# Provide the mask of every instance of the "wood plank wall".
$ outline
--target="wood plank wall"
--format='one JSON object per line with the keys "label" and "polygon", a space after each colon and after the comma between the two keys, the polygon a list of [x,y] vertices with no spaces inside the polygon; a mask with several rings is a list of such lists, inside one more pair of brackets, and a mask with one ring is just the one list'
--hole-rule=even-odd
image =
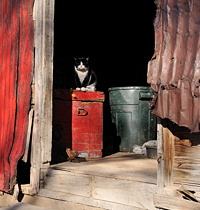
{"label": "wood plank wall", "polygon": [[[200,185],[199,174],[200,176],[200,133],[190,133],[190,130],[184,127],[180,127],[168,120],[162,121],[162,128],[158,129],[162,132],[162,137],[157,141],[161,141],[160,146],[158,145],[160,149],[160,153],[164,156],[162,157],[163,165],[159,170],[163,170],[162,176],[163,180],[162,185],[164,187],[176,184]],[[159,162],[159,168],[161,165]]]}
{"label": "wood plank wall", "polygon": [[[170,121],[166,119],[162,121],[159,117],[158,122],[158,175],[158,179],[157,181],[158,185],[157,194],[154,195],[154,200],[155,206],[159,208],[176,209],[199,209],[200,205],[200,179],[199,181],[200,173],[200,133],[190,133],[190,130],[184,127],[180,127]],[[199,202],[190,201],[186,200],[178,193],[180,189],[190,190],[199,201]]]}
{"label": "wood plank wall", "polygon": [[200,185],[200,178],[199,180],[200,174],[200,139],[196,140],[192,139],[184,139],[180,140],[179,138],[175,138],[175,146],[174,167],[174,183],[188,184],[190,185],[191,184]]}

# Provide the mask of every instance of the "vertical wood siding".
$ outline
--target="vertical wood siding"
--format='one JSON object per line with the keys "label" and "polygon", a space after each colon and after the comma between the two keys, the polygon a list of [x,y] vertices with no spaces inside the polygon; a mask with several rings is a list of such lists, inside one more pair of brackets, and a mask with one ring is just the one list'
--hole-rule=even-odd
{"label": "vertical wood siding", "polygon": [[33,42],[33,37],[34,37],[32,16],[33,4],[33,0],[1,0],[0,3],[0,190],[8,192],[11,191],[16,181],[17,165],[18,161],[24,152],[26,140],[28,118],[28,114],[30,107],[30,101],[32,74]]}

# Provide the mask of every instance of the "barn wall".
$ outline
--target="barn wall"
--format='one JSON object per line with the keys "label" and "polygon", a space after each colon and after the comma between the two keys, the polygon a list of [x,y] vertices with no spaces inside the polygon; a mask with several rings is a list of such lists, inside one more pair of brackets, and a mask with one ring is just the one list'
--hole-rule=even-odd
{"label": "barn wall", "polygon": [[161,127],[158,132],[162,131],[162,135],[158,137],[159,144],[158,145],[159,149],[158,154],[162,155],[162,159],[164,163],[162,167],[164,171],[163,176],[164,176],[163,181],[164,179],[163,186],[164,187],[175,184],[182,184],[195,185],[195,184],[200,186],[199,176],[200,172],[200,133],[190,133],[190,130],[187,128],[179,126],[169,120],[162,120]]}
{"label": "barn wall", "polygon": [[200,174],[200,135],[199,133],[193,134],[188,133],[183,127],[182,130],[174,134],[178,137],[176,137],[174,143],[174,183],[176,184],[193,185],[200,186],[200,182],[199,178]]}
{"label": "barn wall", "polygon": [[27,136],[28,114],[30,107],[30,100],[32,76],[32,71],[33,67],[32,63],[33,55],[33,37],[34,37],[32,16],[33,4],[33,0],[2,0],[0,3],[0,78],[0,152],[0,190],[8,192],[11,191],[16,181],[16,173],[18,160],[23,155]]}
{"label": "barn wall", "polygon": [[[174,209],[181,209],[185,204],[185,209],[190,209],[191,202],[193,202],[194,209],[199,209],[200,205],[199,202],[196,207],[196,202],[189,198],[190,201],[184,199],[184,194],[179,192],[183,192],[190,196],[194,196],[195,199],[200,200],[200,183],[199,179],[200,171],[200,133],[191,133],[189,129],[184,127],[179,126],[167,119],[163,120],[159,119],[158,130],[158,181],[158,193],[155,197],[154,201],[157,207],[167,208]],[[189,191],[192,191],[191,195]]]}

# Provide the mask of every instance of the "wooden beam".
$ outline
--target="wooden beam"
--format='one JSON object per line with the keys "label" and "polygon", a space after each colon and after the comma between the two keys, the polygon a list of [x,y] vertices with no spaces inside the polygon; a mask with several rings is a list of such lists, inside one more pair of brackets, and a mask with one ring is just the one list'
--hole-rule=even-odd
{"label": "wooden beam", "polygon": [[174,159],[174,139],[175,137],[170,130],[169,127],[165,127],[164,129],[163,127],[164,149],[164,183],[164,187],[171,186],[173,185],[173,175],[174,167],[173,169]]}
{"label": "wooden beam", "polygon": [[158,194],[162,194],[164,186],[164,180],[163,182],[164,175],[163,177],[164,169],[164,150],[163,146],[164,148],[163,139],[163,131],[162,120],[161,118],[157,118],[157,148],[158,160],[157,158],[158,163],[157,180],[157,185],[158,187],[157,192]]}
{"label": "wooden beam", "polygon": [[164,187],[172,186],[174,181],[173,178],[173,174],[174,168],[173,170],[174,160],[174,139],[176,138],[170,130],[171,124],[170,125],[171,122],[167,120],[163,120],[159,118],[158,117],[157,136],[158,162],[158,178],[157,182],[158,186],[158,194],[162,194],[163,192]]}
{"label": "wooden beam", "polygon": [[53,78],[53,53],[54,31],[54,6],[55,0],[35,0],[34,11],[33,17],[35,21],[35,60],[34,83],[34,98],[33,100],[35,104],[34,107],[34,114],[33,129],[31,151],[31,166],[30,185],[22,185],[22,192],[29,194],[34,194],[39,191],[40,175],[42,168],[48,167],[51,160],[52,133],[52,100]]}
{"label": "wooden beam", "polygon": [[[129,206],[135,209],[134,207],[144,209],[154,209],[153,198],[153,194],[156,193],[156,186],[155,184],[140,182],[133,180],[125,179],[127,178],[121,179],[115,178],[90,174],[90,172],[72,172],[63,170],[59,170],[49,169],[45,177],[45,184],[44,189],[40,190],[40,194],[43,194],[44,197],[59,199],[67,199],[68,201],[80,203],[90,205],[94,205],[99,207],[99,203],[104,202],[109,202],[111,205],[108,209],[113,209],[111,206],[116,204],[123,205],[121,209],[127,209],[126,206]],[[98,201],[98,204],[95,202]]]}
{"label": "wooden beam", "polygon": [[53,100],[53,64],[54,42],[54,0],[45,0],[45,13],[43,19],[45,20],[44,29],[44,35],[43,33],[44,39],[45,48],[44,51],[44,81],[43,85],[44,91],[43,114],[43,124],[42,122],[43,127],[42,132],[43,130],[42,141],[42,162],[45,163],[50,163],[51,159],[52,141],[52,116],[53,112],[52,110],[53,104],[52,106]]}
{"label": "wooden beam", "polygon": [[35,103],[34,108],[33,134],[32,133],[31,155],[31,159],[30,180],[30,184],[28,185],[23,185],[22,188],[22,192],[28,194],[34,194],[38,193],[39,189],[40,173],[41,151],[41,128],[40,130],[41,124],[41,103],[42,97],[40,91],[41,82],[42,78],[41,79],[42,65],[42,48],[43,44],[42,40],[42,36],[43,20],[42,22],[43,14],[43,1],[41,0],[35,0],[34,8],[35,28],[35,61],[34,82],[35,82],[34,87],[35,87],[34,94],[34,99]]}

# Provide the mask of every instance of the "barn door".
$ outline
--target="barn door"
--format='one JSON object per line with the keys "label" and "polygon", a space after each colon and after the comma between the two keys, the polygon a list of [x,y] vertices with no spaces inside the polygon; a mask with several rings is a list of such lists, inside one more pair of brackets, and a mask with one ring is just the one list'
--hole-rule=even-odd
{"label": "barn door", "polygon": [[33,0],[1,0],[0,3],[0,191],[11,192],[16,182],[17,164],[22,155],[23,155],[26,142],[28,119],[28,114],[30,107],[30,100],[32,75],[33,41],[34,34],[33,29],[32,13],[33,7]]}

